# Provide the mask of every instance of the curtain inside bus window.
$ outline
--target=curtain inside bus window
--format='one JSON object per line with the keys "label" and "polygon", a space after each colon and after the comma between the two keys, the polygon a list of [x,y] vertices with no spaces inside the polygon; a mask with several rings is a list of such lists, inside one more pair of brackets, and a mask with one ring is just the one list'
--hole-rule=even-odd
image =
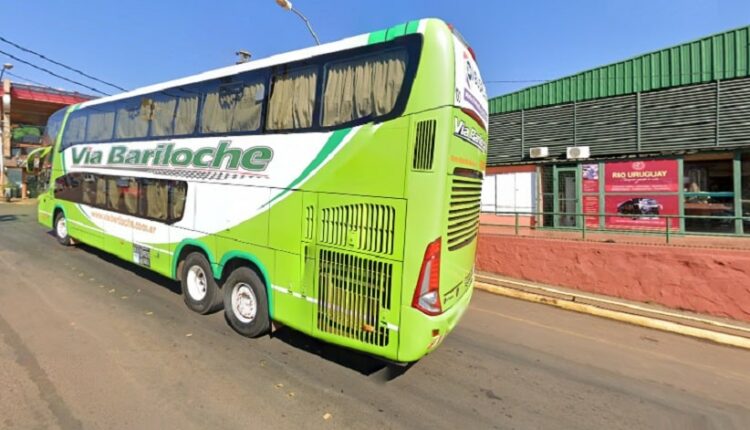
{"label": "curtain inside bus window", "polygon": [[115,112],[107,107],[101,108],[97,106],[92,106],[94,107],[86,108],[88,115],[86,137],[86,142],[98,142],[107,141],[112,139],[115,116]]}
{"label": "curtain inside bus window", "polygon": [[125,101],[119,104],[117,111],[117,119],[115,129],[115,137],[119,139],[144,138],[148,132],[148,124],[151,114],[151,101],[147,99],[136,98]]}
{"label": "curtain inside bus window", "polygon": [[167,210],[168,198],[166,181],[153,179],[144,179],[142,184],[145,189],[145,213],[146,217],[159,220],[167,220]]}
{"label": "curtain inside bus window", "polygon": [[201,133],[223,133],[233,131],[256,131],[260,125],[261,112],[264,90],[263,82],[253,82],[251,83],[239,83],[222,85],[207,92],[202,112]]}
{"label": "curtain inside bus window", "polygon": [[138,210],[139,190],[139,186],[138,181],[134,178],[127,178],[127,180],[122,182],[126,184],[123,190],[124,199],[125,207],[125,212],[129,214],[133,215],[137,214]]}
{"label": "curtain inside bus window", "polygon": [[329,66],[327,70],[323,104],[322,126],[330,126],[346,123],[361,118],[372,116],[380,116],[390,113],[393,109],[403,84],[407,60],[406,50],[400,50],[376,54],[354,60],[336,63]]}
{"label": "curtain inside bus window", "polygon": [[79,110],[71,114],[67,122],[64,132],[62,145],[63,149],[73,144],[84,142],[86,135],[86,130],[87,116],[85,112]]}
{"label": "curtain inside bus window", "polygon": [[170,182],[169,193],[170,191],[170,200],[169,198],[170,205],[169,218],[172,220],[178,220],[182,218],[185,205],[187,186],[185,182]]}
{"label": "curtain inside bus window", "polygon": [[118,185],[118,178],[111,177],[107,179],[108,188],[107,193],[107,208],[113,211],[117,212],[121,211],[122,201],[122,194]]}
{"label": "curtain inside bus window", "polygon": [[96,201],[96,181],[93,175],[82,175],[82,203],[90,205],[94,205]]}
{"label": "curtain inside bus window", "polygon": [[174,126],[174,135],[181,135],[192,134],[195,130],[197,119],[197,115],[199,99],[197,92],[195,95],[187,95],[179,98],[175,115]]}
{"label": "curtain inside bus window", "polygon": [[315,101],[315,95],[317,72],[316,67],[309,67],[282,74],[274,75],[267,119],[267,128],[271,130],[279,130],[303,128],[311,127]]}
{"label": "curtain inside bus window", "polygon": [[151,130],[150,135],[156,137],[169,136],[174,134],[173,125],[174,127],[175,108],[177,104],[177,98],[169,95],[158,95],[153,98],[152,109],[153,109],[152,113]]}
{"label": "curtain inside bus window", "polygon": [[96,200],[95,204],[99,207],[106,207],[107,199],[107,195],[106,178],[98,175],[96,177]]}

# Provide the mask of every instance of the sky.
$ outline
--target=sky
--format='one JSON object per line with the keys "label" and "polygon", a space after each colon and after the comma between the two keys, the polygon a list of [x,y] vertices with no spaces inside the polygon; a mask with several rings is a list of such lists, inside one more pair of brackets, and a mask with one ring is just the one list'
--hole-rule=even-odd
{"label": "sky", "polygon": [[[474,49],[490,96],[506,94],[533,84],[528,82],[506,82],[553,79],[734,28],[750,25],[750,0],[570,0],[566,1],[442,0],[294,0],[294,6],[308,17],[323,43],[384,28],[416,18],[438,17],[454,25]],[[190,75],[234,63],[237,49],[249,50],[255,59],[314,44],[302,21],[270,0],[141,0],[115,1],[89,0],[7,0],[2,2],[3,19],[0,36],[98,78],[129,89]],[[0,62],[14,63],[13,74],[52,87],[94,94],[92,90],[73,85],[0,54]],[[117,90],[51,64],[4,43],[0,43],[1,50],[108,93],[114,94]]]}

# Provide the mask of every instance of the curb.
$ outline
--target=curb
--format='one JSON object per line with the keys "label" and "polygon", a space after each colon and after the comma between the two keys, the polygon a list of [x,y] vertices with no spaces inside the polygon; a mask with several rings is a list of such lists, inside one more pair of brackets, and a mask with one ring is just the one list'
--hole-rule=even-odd
{"label": "curb", "polygon": [[573,301],[527,292],[512,288],[475,281],[475,288],[494,294],[517,299],[554,306],[563,309],[610,319],[631,324],[706,340],[716,343],[750,350],[750,338],[719,332],[655,318],[602,308],[594,305],[579,303]]}

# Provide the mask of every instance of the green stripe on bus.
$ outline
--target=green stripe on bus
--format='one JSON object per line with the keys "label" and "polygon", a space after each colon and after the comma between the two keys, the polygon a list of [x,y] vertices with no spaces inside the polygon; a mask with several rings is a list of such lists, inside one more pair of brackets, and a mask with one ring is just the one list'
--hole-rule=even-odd
{"label": "green stripe on bus", "polygon": [[308,165],[297,178],[296,178],[283,190],[261,207],[269,206],[273,202],[287,193],[302,182],[305,179],[315,170],[319,167],[322,162],[337,148],[346,136],[351,130],[351,127],[334,131],[327,141],[313,160]]}

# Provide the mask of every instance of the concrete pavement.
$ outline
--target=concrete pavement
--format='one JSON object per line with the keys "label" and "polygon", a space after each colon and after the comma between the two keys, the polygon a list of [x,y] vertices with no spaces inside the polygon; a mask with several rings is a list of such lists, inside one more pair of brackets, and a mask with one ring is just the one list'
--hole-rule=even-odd
{"label": "concrete pavement", "polygon": [[437,351],[394,379],[385,378],[388,369],[375,361],[284,329],[274,336],[250,341],[237,335],[224,323],[221,313],[202,318],[186,309],[179,294],[179,285],[87,247],[62,248],[35,220],[34,206],[0,205],[0,428],[406,428],[516,428],[521,429],[750,428],[750,352],[477,291],[465,318]]}

